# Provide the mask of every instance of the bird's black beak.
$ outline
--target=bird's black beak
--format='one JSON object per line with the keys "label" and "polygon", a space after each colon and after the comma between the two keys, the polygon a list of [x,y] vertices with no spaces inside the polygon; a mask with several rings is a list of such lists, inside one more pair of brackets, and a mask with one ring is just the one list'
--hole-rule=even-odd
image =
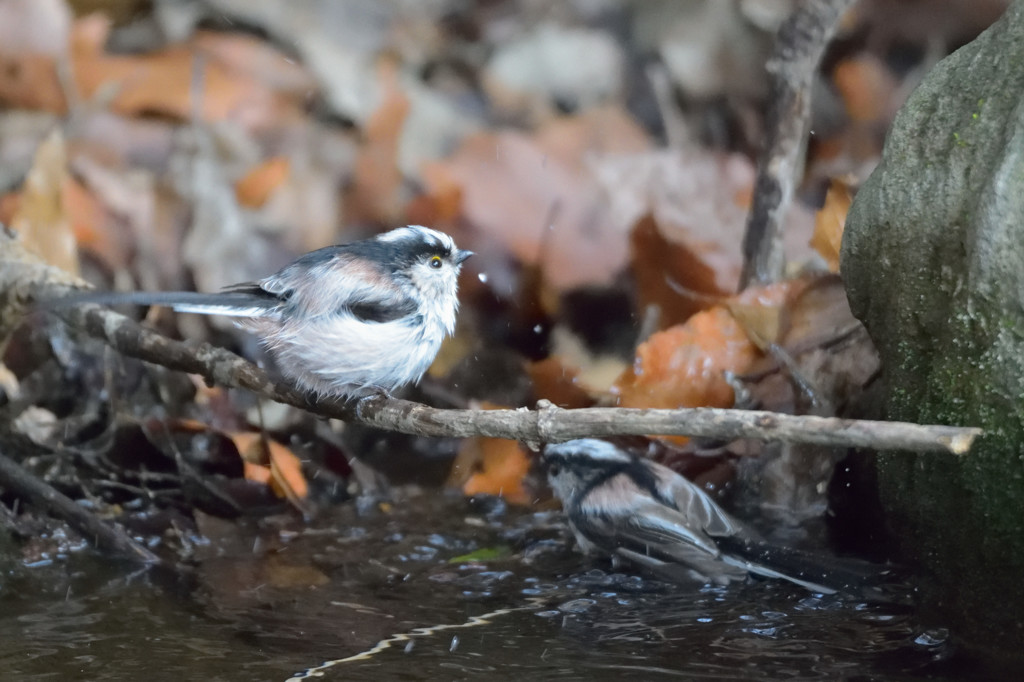
{"label": "bird's black beak", "polygon": [[475,255],[474,252],[467,250],[459,250],[456,254],[454,259],[455,263],[460,265],[471,256]]}

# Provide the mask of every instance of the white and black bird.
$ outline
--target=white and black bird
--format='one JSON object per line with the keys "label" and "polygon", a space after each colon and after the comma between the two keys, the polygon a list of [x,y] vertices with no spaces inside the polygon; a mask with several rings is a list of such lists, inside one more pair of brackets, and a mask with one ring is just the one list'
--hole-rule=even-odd
{"label": "white and black bird", "polygon": [[726,512],[698,486],[663,465],[642,459],[604,440],[580,439],[545,447],[543,458],[551,488],[562,503],[568,522],[582,551],[589,553],[602,553],[649,570],[669,580],[693,580],[724,585],[752,574],[791,581],[812,591],[829,594],[849,588],[855,591],[867,576],[864,571],[837,560],[767,543],[756,532]]}
{"label": "white and black bird", "polygon": [[231,286],[218,293],[177,292],[85,293],[46,303],[52,307],[86,303],[160,305],[179,311],[239,318],[236,324],[254,334],[273,356],[280,371],[301,388],[322,396],[349,398],[376,392],[389,392],[420,379],[435,358],[445,337],[453,332],[458,309],[457,280],[463,263],[473,252],[458,249],[449,235],[421,226],[407,226],[364,240],[328,247],[305,254],[275,274],[258,281]]}

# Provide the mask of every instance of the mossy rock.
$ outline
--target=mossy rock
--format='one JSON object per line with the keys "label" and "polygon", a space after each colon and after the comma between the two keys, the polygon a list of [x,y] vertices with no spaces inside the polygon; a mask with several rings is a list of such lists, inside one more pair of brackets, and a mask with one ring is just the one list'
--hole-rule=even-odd
{"label": "mossy rock", "polygon": [[901,110],[887,141],[882,162],[859,192],[848,218],[842,253],[842,272],[853,312],[865,323],[879,350],[885,370],[886,413],[891,420],[982,426],[987,434],[965,458],[937,454],[882,453],[878,459],[880,493],[893,532],[924,571],[923,603],[935,611],[962,641],[1024,659],[1024,635],[1024,3],[1017,0],[993,27],[937,65]]}

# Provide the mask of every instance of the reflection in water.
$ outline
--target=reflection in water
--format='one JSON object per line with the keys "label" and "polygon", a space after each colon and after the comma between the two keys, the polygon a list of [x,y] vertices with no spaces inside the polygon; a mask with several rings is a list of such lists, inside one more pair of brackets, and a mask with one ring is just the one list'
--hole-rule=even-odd
{"label": "reflection in water", "polygon": [[[703,679],[836,679],[844,676],[956,679],[944,630],[921,627],[910,607],[817,596],[777,580],[724,588],[686,588],[603,570],[573,551],[557,514],[477,513],[462,500],[438,495],[415,498],[387,513],[378,509],[360,515],[348,508],[306,527],[298,519],[269,519],[249,529],[210,520],[203,532],[212,537],[188,571],[170,576],[149,572],[128,576],[86,555],[32,570],[16,570],[0,584],[0,663],[6,679],[125,679],[286,680],[305,672],[327,680],[505,679],[514,675],[563,680],[617,680],[623,677]],[[484,563],[448,560],[492,548],[506,548]]]}

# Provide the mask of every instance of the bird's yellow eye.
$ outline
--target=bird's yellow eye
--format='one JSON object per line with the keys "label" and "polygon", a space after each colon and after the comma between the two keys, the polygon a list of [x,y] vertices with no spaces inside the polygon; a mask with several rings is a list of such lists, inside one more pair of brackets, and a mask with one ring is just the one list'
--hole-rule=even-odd
{"label": "bird's yellow eye", "polygon": [[429,263],[431,267],[435,269],[439,269],[442,265],[442,258],[436,255],[430,258]]}

